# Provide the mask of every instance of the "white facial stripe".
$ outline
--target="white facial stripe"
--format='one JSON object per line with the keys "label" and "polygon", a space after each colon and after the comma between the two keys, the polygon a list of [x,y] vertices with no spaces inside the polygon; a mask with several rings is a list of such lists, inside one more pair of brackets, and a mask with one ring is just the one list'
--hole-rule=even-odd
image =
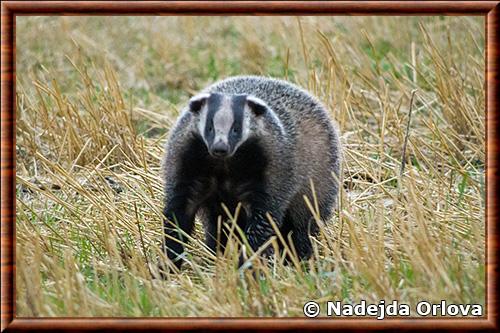
{"label": "white facial stripe", "polygon": [[246,104],[244,111],[243,125],[242,132],[242,141],[244,141],[249,137],[251,124],[251,118],[253,114],[252,113],[249,107]]}
{"label": "white facial stripe", "polygon": [[[198,117],[197,129],[201,137],[205,140],[203,134],[206,122],[207,115],[207,111],[208,107],[206,102],[204,104],[198,113]],[[208,99],[210,95],[210,94],[206,93],[202,93],[195,96],[194,96],[190,99],[190,103],[192,102],[199,101],[203,99]]]}
{"label": "white facial stripe", "polygon": [[198,130],[200,135],[202,136],[206,143],[206,141],[204,135],[203,136],[205,129],[208,113],[208,106],[205,104],[202,108],[199,113]]}
{"label": "white facial stripe", "polygon": [[222,102],[219,109],[215,114],[213,120],[214,124],[215,136],[214,142],[218,142],[221,141],[227,144],[228,142],[229,133],[232,127],[234,121],[234,117],[231,102],[231,98],[225,97]]}

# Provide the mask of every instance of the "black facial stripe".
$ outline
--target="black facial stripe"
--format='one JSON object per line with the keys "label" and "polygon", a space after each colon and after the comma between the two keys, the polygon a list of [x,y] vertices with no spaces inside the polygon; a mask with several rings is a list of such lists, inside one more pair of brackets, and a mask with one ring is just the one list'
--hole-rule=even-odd
{"label": "black facial stripe", "polygon": [[209,96],[207,103],[207,116],[205,124],[204,135],[208,145],[212,145],[215,137],[215,130],[210,131],[211,127],[213,130],[213,119],[215,114],[220,107],[221,103],[222,103],[223,95],[214,93]]}
{"label": "black facial stripe", "polygon": [[231,104],[234,119],[231,131],[230,130],[228,141],[231,147],[234,148],[237,143],[241,140],[242,134],[244,114],[244,110],[246,102],[246,95],[234,95],[232,99],[232,106]]}

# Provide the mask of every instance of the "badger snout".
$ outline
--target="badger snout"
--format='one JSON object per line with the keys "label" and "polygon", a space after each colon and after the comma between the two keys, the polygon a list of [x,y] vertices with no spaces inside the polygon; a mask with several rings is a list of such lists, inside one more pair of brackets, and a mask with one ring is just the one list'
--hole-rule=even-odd
{"label": "badger snout", "polygon": [[225,157],[229,155],[230,149],[229,145],[225,143],[222,141],[217,141],[219,142],[214,143],[211,148],[210,151],[211,155],[215,156],[216,157]]}

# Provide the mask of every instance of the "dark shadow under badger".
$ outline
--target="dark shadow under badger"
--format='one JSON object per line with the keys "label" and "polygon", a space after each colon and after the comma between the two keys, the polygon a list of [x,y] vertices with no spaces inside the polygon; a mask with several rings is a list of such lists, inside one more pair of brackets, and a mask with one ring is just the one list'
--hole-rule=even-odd
{"label": "dark shadow under badger", "polygon": [[[320,216],[324,221],[329,218],[337,201],[341,152],[337,130],[330,120],[324,107],[311,95],[297,86],[284,81],[261,77],[247,76],[230,78],[214,84],[192,98],[175,125],[169,137],[164,163],[165,193],[165,235],[164,248],[169,259],[180,268],[184,248],[180,241],[186,242],[186,235],[192,234],[195,216],[199,216],[205,227],[206,245],[215,252],[217,246],[224,247],[227,241],[226,233],[218,231],[218,220],[227,221],[227,215],[223,208],[224,203],[232,213],[240,202],[242,208],[237,221],[254,252],[276,233],[268,217],[274,221],[285,239],[289,234],[299,259],[308,259],[312,253],[312,245],[309,236],[317,234],[318,228],[311,211],[304,200],[304,195],[312,200],[311,181],[314,185]],[[265,256],[272,255],[272,246],[262,251]]]}

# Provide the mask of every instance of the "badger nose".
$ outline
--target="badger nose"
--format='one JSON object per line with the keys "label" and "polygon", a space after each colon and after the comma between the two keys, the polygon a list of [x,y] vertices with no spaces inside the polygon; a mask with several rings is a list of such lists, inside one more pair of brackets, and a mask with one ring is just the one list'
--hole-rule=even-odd
{"label": "badger nose", "polygon": [[227,155],[229,151],[229,146],[223,142],[221,140],[213,145],[211,150],[213,155],[219,157],[223,157]]}

